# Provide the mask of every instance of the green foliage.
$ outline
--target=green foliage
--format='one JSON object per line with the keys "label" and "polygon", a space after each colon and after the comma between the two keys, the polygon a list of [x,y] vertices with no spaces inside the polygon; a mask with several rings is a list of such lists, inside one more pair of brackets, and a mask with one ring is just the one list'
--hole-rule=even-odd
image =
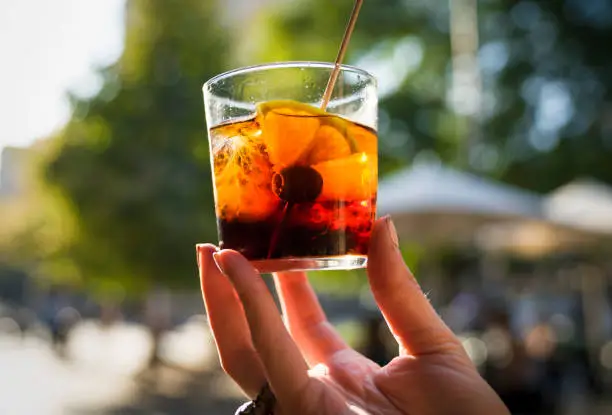
{"label": "green foliage", "polygon": [[[612,184],[612,131],[609,120],[612,89],[612,57],[607,51],[612,35],[612,7],[597,13],[604,3],[595,1],[551,1],[547,2],[494,0],[478,2],[479,52],[484,98],[482,115],[476,121],[481,133],[476,141],[468,118],[458,115],[447,101],[451,80],[452,65],[449,4],[460,5],[466,3],[435,0],[391,0],[365,2],[346,58],[347,63],[375,67],[382,72],[380,85],[392,83],[393,87],[382,94],[380,104],[379,147],[381,176],[408,165],[417,158],[433,158],[539,192],[549,191],[580,176],[590,176]],[[241,63],[247,64],[278,60],[334,60],[353,1],[302,0],[289,2],[263,10],[248,28],[249,35],[240,52]],[[366,280],[359,273],[351,272],[342,276],[331,273],[314,274],[313,281],[325,289],[343,291]],[[403,247],[403,254],[413,270],[417,269],[424,252],[416,247]],[[342,287],[343,278],[352,282]],[[549,102],[542,103],[548,92]]]}
{"label": "green foliage", "polygon": [[329,270],[327,271],[315,271],[309,273],[309,282],[319,291],[341,297],[344,296],[353,296],[358,294],[367,283],[367,277],[364,270],[352,270],[344,271]]}
{"label": "green foliage", "polygon": [[82,274],[89,280],[119,279],[126,287],[141,288],[150,280],[172,285],[188,283],[192,286],[195,267],[194,245],[198,242],[216,240],[216,232],[208,151],[201,88],[204,81],[227,68],[225,56],[228,39],[219,25],[217,11],[212,3],[200,1],[135,0],[128,2],[126,43],[124,53],[116,64],[100,71],[105,81],[101,92],[93,98],[83,99],[73,97],[74,116],[59,138],[59,148],[48,158],[46,179],[66,196],[77,219],[80,232],[70,252]]}
{"label": "green foliage", "polygon": [[[376,63],[385,75],[382,84],[393,78],[397,83],[395,88],[381,98],[380,149],[380,168],[382,174],[407,165],[416,157],[431,157],[537,191],[549,191],[579,176],[592,176],[612,184],[612,131],[609,120],[612,78],[612,59],[607,51],[612,33],[612,8],[599,1],[550,1],[546,2],[494,0],[477,2],[484,102],[480,125],[481,137],[469,147],[469,163],[465,163],[466,143],[474,138],[467,120],[453,111],[446,99],[451,82],[451,51],[449,2],[438,0],[393,0],[381,2],[372,1],[364,3],[346,61],[353,64]],[[275,6],[263,11],[253,22],[241,57],[244,63],[285,59],[333,61],[353,1],[302,0],[289,2],[283,7]],[[466,2],[451,2],[460,6]],[[413,63],[420,52],[422,57]],[[405,47],[410,41],[414,47]]]}
{"label": "green foliage", "polygon": [[[612,130],[609,107],[612,100],[612,56],[606,52],[612,38],[612,7],[609,2],[584,1],[511,2],[494,2],[499,6],[485,9],[490,21],[481,19],[485,41],[502,44],[508,56],[507,63],[497,74],[490,75],[491,90],[497,98],[496,110],[485,122],[485,131],[488,139],[497,149],[506,168],[500,171],[502,179],[518,185],[543,192],[551,190],[580,176],[590,176],[612,184]],[[554,98],[545,105],[542,101],[547,98]]]}
{"label": "green foliage", "polygon": [[[458,146],[455,131],[451,128],[441,132],[438,128],[441,120],[446,117],[454,126],[455,116],[445,108],[446,87],[443,81],[450,54],[450,45],[447,32],[438,28],[448,15],[444,13],[433,13],[446,9],[445,3],[438,1],[432,6],[419,2],[410,3],[400,0],[381,2],[364,2],[346,58],[346,63],[358,65],[375,62],[385,67],[390,77],[400,77],[398,88],[381,100],[380,147],[380,171],[382,175],[408,164],[416,153],[423,150],[434,150],[442,154],[453,154]],[[308,1],[293,2],[285,7],[275,7],[262,11],[249,27],[249,42],[243,46],[246,52],[241,54],[244,63],[280,60],[313,60],[334,61],[353,2],[349,1],[331,2],[324,0]],[[414,122],[418,115],[420,122]]]}
{"label": "green foliage", "polygon": [[[74,273],[97,286],[119,279],[128,290],[137,291],[151,282],[193,285],[195,242],[216,240],[208,150],[200,86],[207,79],[234,66],[282,60],[334,60],[353,1],[299,0],[276,2],[235,27],[221,26],[215,2],[198,0],[129,0],[125,50],[118,63],[100,71],[105,86],[94,98],[73,98],[74,116],[48,154],[45,177],[72,214],[66,238],[43,255],[51,258],[50,273]],[[588,175],[612,183],[612,148],[610,116],[612,57],[608,52],[612,27],[611,13],[592,13],[596,1],[548,2],[489,0],[478,2],[483,86],[486,98],[481,121],[482,137],[471,146],[468,168],[536,191],[547,191],[578,176]],[[383,73],[381,83],[387,85],[380,102],[380,175],[408,165],[416,158],[434,157],[451,164],[464,166],[466,140],[473,138],[469,123],[446,103],[452,67],[448,0],[388,0],[365,2],[346,60],[349,64],[374,64]],[[313,281],[333,291],[357,291],[365,281],[363,272],[336,273],[313,273]],[[411,246],[402,250],[409,263],[416,268],[423,253]],[[551,108],[542,103],[546,94],[553,97]],[[61,213],[55,228],[64,232]]]}

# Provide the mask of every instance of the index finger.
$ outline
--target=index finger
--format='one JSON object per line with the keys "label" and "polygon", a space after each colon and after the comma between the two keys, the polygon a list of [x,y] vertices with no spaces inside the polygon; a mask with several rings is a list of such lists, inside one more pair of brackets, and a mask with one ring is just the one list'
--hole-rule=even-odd
{"label": "index finger", "polygon": [[282,406],[283,401],[290,402],[302,393],[309,382],[308,367],[300,351],[285,328],[279,312],[269,291],[261,277],[247,260],[236,251],[224,250],[214,254],[215,260],[221,270],[231,281],[243,305],[254,345],[259,355],[270,384]]}
{"label": "index finger", "polygon": [[221,365],[226,372],[231,376],[250,397],[256,396],[265,380],[265,375],[258,355],[252,343],[249,329],[241,303],[230,281],[220,272],[213,259],[213,254],[218,250],[214,245],[206,244],[199,244],[197,248],[198,261],[203,298],[209,322],[217,348]]}

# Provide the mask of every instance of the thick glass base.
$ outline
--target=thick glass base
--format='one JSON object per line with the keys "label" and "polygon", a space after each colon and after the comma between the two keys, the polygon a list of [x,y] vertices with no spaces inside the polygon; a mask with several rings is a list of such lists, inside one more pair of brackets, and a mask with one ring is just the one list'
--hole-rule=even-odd
{"label": "thick glass base", "polygon": [[329,270],[346,270],[364,268],[367,263],[367,256],[363,255],[345,255],[341,256],[319,257],[289,258],[251,261],[251,264],[261,273],[267,273],[287,271]]}

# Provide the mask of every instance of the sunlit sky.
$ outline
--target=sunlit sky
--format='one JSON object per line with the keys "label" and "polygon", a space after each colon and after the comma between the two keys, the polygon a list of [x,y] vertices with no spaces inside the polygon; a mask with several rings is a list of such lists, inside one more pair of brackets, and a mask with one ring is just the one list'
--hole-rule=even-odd
{"label": "sunlit sky", "polygon": [[0,148],[6,146],[25,146],[61,127],[70,116],[65,94],[68,89],[83,94],[95,93],[99,83],[94,71],[95,66],[107,64],[117,59],[123,47],[123,14],[124,0],[0,0]]}

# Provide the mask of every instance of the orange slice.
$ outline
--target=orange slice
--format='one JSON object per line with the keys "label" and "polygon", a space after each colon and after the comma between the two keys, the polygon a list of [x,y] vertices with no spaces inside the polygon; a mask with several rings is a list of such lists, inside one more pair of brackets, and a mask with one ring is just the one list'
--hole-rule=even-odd
{"label": "orange slice", "polygon": [[316,164],[311,166],[320,173],[323,179],[323,187],[319,198],[325,200],[341,200],[348,201],[369,200],[375,195],[377,186],[377,159],[376,155],[370,155],[364,152],[356,153],[344,158],[331,160]]}
{"label": "orange slice", "polygon": [[262,129],[263,139],[266,144],[270,160],[273,165],[281,167],[291,165],[297,162],[298,160],[311,143],[320,125],[319,119],[311,113],[304,111],[287,108],[276,108],[267,112],[264,117]]}
{"label": "orange slice", "polygon": [[350,134],[357,144],[358,149],[368,154],[377,155],[378,151],[377,141],[377,137],[376,133],[360,125],[350,123],[348,128]]}
{"label": "orange slice", "polygon": [[359,151],[357,143],[352,137],[350,122],[338,116],[328,113],[310,105],[291,100],[280,100],[261,103],[257,106],[258,117],[263,125],[263,133],[271,162],[281,168],[293,164],[310,164],[348,155]]}
{"label": "orange slice", "polygon": [[317,131],[314,138],[312,148],[306,157],[307,158],[306,163],[311,165],[334,159],[347,157],[351,155],[351,149],[344,135],[339,132],[336,128],[326,125],[322,125]]}

